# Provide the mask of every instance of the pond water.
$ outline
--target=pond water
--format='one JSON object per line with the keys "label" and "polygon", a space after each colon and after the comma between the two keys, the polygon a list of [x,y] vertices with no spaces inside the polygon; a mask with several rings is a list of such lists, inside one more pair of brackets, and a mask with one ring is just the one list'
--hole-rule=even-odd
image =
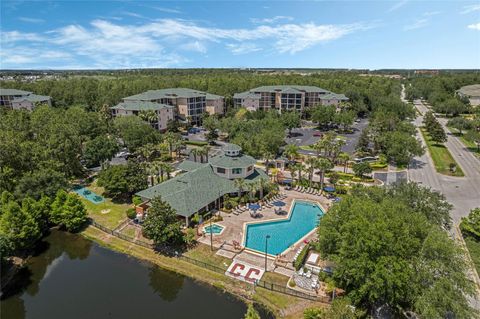
{"label": "pond water", "polygon": [[[125,255],[108,250],[80,236],[58,231],[52,231],[39,246],[38,251],[29,261],[27,266],[3,292],[0,304],[0,317],[12,319],[29,318],[44,319],[49,318],[87,318],[91,319],[102,318],[210,318],[243,318],[247,306],[239,300],[212,287],[194,281],[186,277],[160,268],[147,262],[143,262]],[[262,318],[271,317],[262,312]]]}

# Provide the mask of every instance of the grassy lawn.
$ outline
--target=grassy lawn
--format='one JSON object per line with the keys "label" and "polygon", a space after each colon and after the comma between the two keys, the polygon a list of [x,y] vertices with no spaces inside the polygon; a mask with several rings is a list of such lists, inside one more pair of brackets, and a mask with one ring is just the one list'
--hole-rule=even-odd
{"label": "grassy lawn", "polygon": [[472,238],[468,236],[464,236],[464,239],[470,255],[477,271],[477,273],[480,273],[480,242],[479,242]]}
{"label": "grassy lawn", "polygon": [[262,280],[268,282],[276,284],[282,286],[286,286],[289,279],[290,278],[286,276],[278,273],[272,272],[266,272],[262,278]]}
{"label": "grassy lawn", "polygon": [[301,149],[307,151],[316,151],[313,147],[313,145],[303,145],[299,147]]}
{"label": "grassy lawn", "polygon": [[134,238],[135,236],[136,231],[136,227],[134,226],[129,225],[122,229],[121,233],[127,236]]}
{"label": "grassy lawn", "polygon": [[[81,196],[79,196],[87,209],[89,216],[99,223],[109,228],[113,229],[121,223],[126,217],[126,210],[132,206],[128,204],[120,204],[112,202],[112,200],[108,198],[105,198],[105,202],[97,204],[95,204]],[[103,188],[95,186],[95,184],[90,185],[92,186],[85,187],[95,193],[103,196]],[[107,213],[102,213],[105,209],[110,211]]]}
{"label": "grassy lawn", "polygon": [[[464,174],[460,167],[455,161],[452,156],[448,149],[443,145],[437,144],[433,142],[427,132],[422,128],[421,131],[422,135],[425,140],[427,144],[428,150],[431,156],[435,166],[435,169],[440,173],[445,175],[456,176],[464,176]],[[457,168],[455,172],[451,172],[449,167],[451,163],[456,164]]]}
{"label": "grassy lawn", "polygon": [[225,257],[220,256],[215,254],[216,250],[212,252],[210,246],[204,244],[198,243],[195,247],[188,250],[184,255],[197,260],[223,268],[226,270],[230,264],[231,260]]}
{"label": "grassy lawn", "polygon": [[467,149],[475,155],[480,157],[480,153],[477,146],[475,142],[467,139],[466,140],[465,135],[464,133],[460,134],[459,131],[454,128],[450,127],[448,127],[452,133],[454,135],[459,138],[462,143],[467,147]]}

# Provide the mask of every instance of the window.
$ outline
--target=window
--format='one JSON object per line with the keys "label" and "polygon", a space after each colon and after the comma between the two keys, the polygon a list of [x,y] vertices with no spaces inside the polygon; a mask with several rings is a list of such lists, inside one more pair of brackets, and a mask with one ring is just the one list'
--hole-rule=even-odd
{"label": "window", "polygon": [[233,168],[232,171],[233,174],[242,174],[242,168]]}
{"label": "window", "polygon": [[217,167],[216,169],[217,173],[224,174],[225,174],[226,170],[223,168]]}

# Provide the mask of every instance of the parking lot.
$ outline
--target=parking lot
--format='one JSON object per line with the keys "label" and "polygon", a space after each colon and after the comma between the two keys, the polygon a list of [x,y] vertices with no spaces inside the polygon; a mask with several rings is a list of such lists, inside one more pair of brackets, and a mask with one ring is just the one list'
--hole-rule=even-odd
{"label": "parking lot", "polygon": [[[298,146],[312,145],[316,143],[320,138],[320,136],[317,136],[319,131],[313,128],[300,128],[292,130],[292,136],[286,139],[286,144],[294,144]],[[357,143],[361,133],[368,124],[368,119],[360,119],[359,122],[356,122],[352,125],[353,133],[349,134],[338,134],[345,138],[346,144],[342,147],[342,151],[351,154],[355,153],[355,147]],[[304,150],[299,151],[303,154],[314,155],[315,153],[314,151]]]}

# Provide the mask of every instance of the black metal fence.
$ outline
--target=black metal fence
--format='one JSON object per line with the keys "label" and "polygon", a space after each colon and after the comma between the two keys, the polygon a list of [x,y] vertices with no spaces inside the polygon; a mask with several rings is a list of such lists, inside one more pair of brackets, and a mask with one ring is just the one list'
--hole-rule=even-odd
{"label": "black metal fence", "polygon": [[[256,287],[260,287],[272,291],[308,300],[326,302],[331,302],[329,297],[313,295],[290,289],[285,286],[262,280],[252,282]],[[90,220],[91,225],[107,233],[129,242],[151,249],[155,249],[154,245],[144,241],[140,240],[134,238],[113,230],[94,221],[95,220]],[[225,274],[226,270],[223,268],[180,254],[179,253],[176,257],[187,262],[220,274]]]}

